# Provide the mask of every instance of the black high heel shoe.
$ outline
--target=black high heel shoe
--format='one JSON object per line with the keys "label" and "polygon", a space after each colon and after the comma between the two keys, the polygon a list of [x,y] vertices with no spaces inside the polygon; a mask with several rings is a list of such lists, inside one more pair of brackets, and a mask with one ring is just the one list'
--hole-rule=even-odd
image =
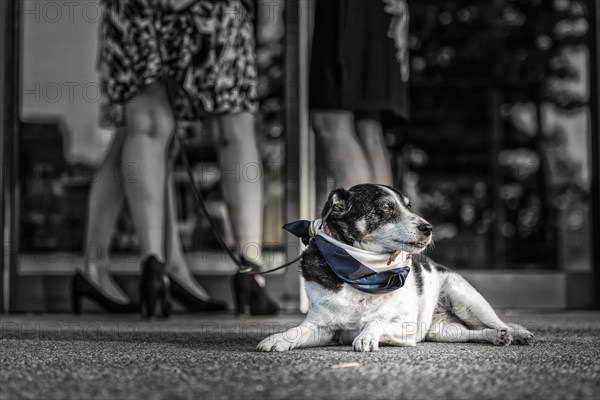
{"label": "black high heel shoe", "polygon": [[[244,314],[248,308],[251,315],[271,315],[276,314],[279,310],[278,306],[267,294],[265,288],[260,286],[254,275],[237,272],[232,281],[232,286],[235,302],[237,315]],[[249,267],[253,270],[259,270],[258,266],[242,258],[242,264]]]}
{"label": "black high heel shoe", "polygon": [[125,313],[135,313],[139,312],[140,308],[139,304],[130,303],[126,304],[119,303],[112,300],[102,293],[98,288],[91,284],[83,274],[79,271],[77,271],[71,282],[71,309],[73,314],[80,315],[82,310],[82,300],[84,297],[88,297],[100,306],[107,312],[120,314]]}
{"label": "black high heel shoe", "polygon": [[140,292],[141,312],[143,317],[150,318],[155,315],[165,317],[169,317],[172,311],[172,307],[170,289],[170,281],[165,271],[165,266],[153,254],[142,262],[142,271],[140,283]]}
{"label": "black high heel shoe", "polygon": [[227,305],[222,302],[214,300],[203,300],[198,298],[188,291],[174,279],[171,279],[171,293],[174,299],[181,303],[189,312],[215,312],[224,311],[227,309]]}

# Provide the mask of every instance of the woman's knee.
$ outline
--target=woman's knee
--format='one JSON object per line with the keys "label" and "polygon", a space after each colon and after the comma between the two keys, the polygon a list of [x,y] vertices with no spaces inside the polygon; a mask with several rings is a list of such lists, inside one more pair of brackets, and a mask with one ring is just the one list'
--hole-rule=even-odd
{"label": "woman's knee", "polygon": [[127,113],[127,135],[143,135],[161,141],[167,142],[171,136],[175,125],[174,117],[169,113],[154,109],[137,109]]}
{"label": "woman's knee", "polygon": [[166,91],[157,89],[156,87],[151,87],[142,92],[126,105],[126,111],[127,135],[144,135],[160,141],[168,142],[175,127],[175,120],[167,98]]}
{"label": "woman's knee", "polygon": [[225,114],[214,117],[218,121],[212,126],[218,126],[218,132],[216,132],[215,138],[219,146],[223,147],[231,144],[249,148],[256,145],[255,124],[254,114],[243,112],[241,113],[237,113]]}
{"label": "woman's knee", "polygon": [[386,146],[383,131],[380,123],[376,121],[363,120],[356,123],[358,136],[365,147],[370,148],[380,148]]}
{"label": "woman's knee", "polygon": [[350,112],[338,111],[324,111],[322,112],[313,112],[311,115],[311,121],[317,135],[323,140],[331,141],[340,140],[344,140],[348,137],[353,136],[352,121],[352,115]]}

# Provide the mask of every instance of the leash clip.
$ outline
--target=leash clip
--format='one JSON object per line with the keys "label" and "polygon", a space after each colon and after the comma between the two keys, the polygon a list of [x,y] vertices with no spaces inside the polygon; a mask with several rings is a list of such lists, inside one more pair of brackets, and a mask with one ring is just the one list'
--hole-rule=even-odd
{"label": "leash clip", "polygon": [[397,250],[390,254],[390,257],[388,261],[387,262],[388,267],[392,262],[394,262],[396,258],[400,255],[401,251]]}

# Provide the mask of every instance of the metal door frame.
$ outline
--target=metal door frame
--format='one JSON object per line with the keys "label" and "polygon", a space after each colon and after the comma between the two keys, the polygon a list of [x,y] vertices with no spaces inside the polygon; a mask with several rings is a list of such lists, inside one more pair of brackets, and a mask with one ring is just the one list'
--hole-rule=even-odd
{"label": "metal door frame", "polygon": [[3,313],[14,309],[14,294],[10,289],[14,287],[17,279],[19,238],[19,189],[18,160],[20,116],[21,51],[21,1],[4,1],[2,5],[3,10],[2,23],[3,27],[0,40],[0,48],[4,62],[1,68],[0,86],[2,90],[2,110],[0,110],[0,120],[2,128],[2,146],[0,158],[2,169],[0,180],[3,195],[0,199],[0,212],[2,248],[3,252],[0,261],[0,306]]}

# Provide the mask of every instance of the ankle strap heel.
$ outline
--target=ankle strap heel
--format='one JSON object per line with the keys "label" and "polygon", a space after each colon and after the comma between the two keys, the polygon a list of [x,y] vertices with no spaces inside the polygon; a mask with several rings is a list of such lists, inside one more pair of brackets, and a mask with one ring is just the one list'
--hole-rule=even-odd
{"label": "ankle strap heel", "polygon": [[147,318],[151,318],[155,316],[165,318],[170,316],[172,312],[172,306],[170,290],[170,281],[168,276],[165,271],[165,265],[158,260],[153,254],[142,262],[142,273],[140,281],[140,292],[141,312],[143,317]]}
{"label": "ankle strap heel", "polygon": [[[270,298],[265,289],[259,284],[254,275],[246,274],[238,272],[233,278],[232,283],[232,288],[234,296],[236,308],[236,315],[245,314],[247,310],[252,315],[272,315],[278,313],[279,308],[275,301]],[[242,264],[247,265],[257,272],[260,268],[242,257]]]}

